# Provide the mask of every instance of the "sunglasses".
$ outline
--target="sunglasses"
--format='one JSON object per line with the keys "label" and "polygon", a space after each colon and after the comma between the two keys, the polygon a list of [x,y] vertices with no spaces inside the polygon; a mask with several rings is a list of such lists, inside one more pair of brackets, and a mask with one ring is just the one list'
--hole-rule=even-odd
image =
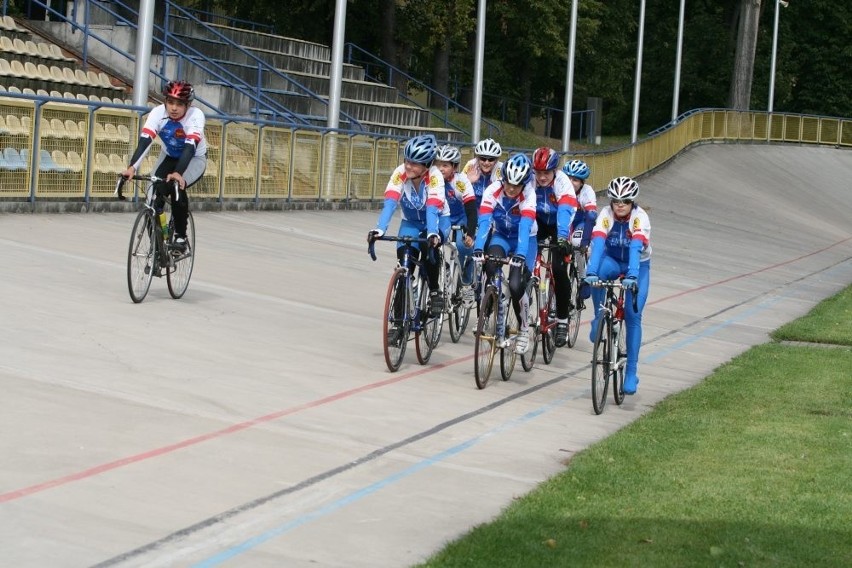
{"label": "sunglasses", "polygon": [[478,157],[479,160],[487,163],[494,162],[496,162],[497,159],[493,157]]}
{"label": "sunglasses", "polygon": [[612,199],[611,202],[612,205],[631,205],[635,202],[634,201],[629,199]]}

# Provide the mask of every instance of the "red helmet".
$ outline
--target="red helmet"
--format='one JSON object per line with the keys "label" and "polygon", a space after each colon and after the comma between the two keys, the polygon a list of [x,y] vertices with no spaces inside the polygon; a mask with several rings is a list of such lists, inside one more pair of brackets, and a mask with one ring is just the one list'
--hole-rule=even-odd
{"label": "red helmet", "polygon": [[559,158],[558,154],[552,149],[547,147],[540,147],[535,152],[533,158],[533,169],[543,171],[555,169],[558,166]]}
{"label": "red helmet", "polygon": [[183,81],[169,81],[164,87],[162,93],[165,97],[179,100],[186,103],[190,103],[194,98],[194,91],[193,87],[190,83]]}

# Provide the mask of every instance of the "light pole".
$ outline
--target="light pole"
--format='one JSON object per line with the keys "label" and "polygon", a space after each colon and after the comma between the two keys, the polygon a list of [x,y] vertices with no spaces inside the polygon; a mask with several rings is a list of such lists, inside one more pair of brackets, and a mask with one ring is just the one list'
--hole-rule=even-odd
{"label": "light pole", "polygon": [[641,86],[641,80],[642,58],[644,30],[645,10],[646,0],[641,0],[640,7],[639,27],[637,53],[634,93],[633,110],[632,122],[631,143],[636,144],[638,137],[638,128],[639,102]]}
{"label": "light pole", "polygon": [[574,64],[575,55],[578,0],[573,0],[572,4],[570,28],[568,62],[566,82],[566,91],[564,104],[562,142],[562,151],[567,152],[570,147],[570,138],[572,111]]}
{"label": "light pole", "polygon": [[770,75],[770,81],[768,103],[768,113],[772,113],[774,106],[774,95],[775,73],[777,48],[778,28],[780,7],[782,6],[786,8],[789,4],[789,2],[785,0],[776,0],[773,34]]}
{"label": "light pole", "polygon": [[685,0],[680,0],[679,15],[679,21],[677,39],[675,71],[674,87],[671,124],[675,124],[678,115],[679,99],[680,80],[682,53],[683,34],[685,6]]}

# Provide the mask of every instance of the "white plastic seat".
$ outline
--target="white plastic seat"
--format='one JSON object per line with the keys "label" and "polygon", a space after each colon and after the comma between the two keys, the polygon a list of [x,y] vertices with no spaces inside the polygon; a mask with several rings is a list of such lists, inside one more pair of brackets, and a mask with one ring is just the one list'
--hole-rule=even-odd
{"label": "white plastic seat", "polygon": [[0,58],[0,77],[4,76],[9,77],[13,76],[10,61],[4,58]]}
{"label": "white plastic seat", "polygon": [[8,92],[11,93],[22,94],[22,92],[20,88],[16,86],[12,85],[11,84],[8,88]]}
{"label": "white plastic seat", "polygon": [[6,116],[6,123],[7,129],[11,135],[27,134],[22,125],[20,118],[16,115],[11,114]]}
{"label": "white plastic seat", "polygon": [[108,140],[117,142],[122,140],[115,125],[111,123],[104,124],[104,129],[105,135]]}
{"label": "white plastic seat", "polygon": [[111,173],[111,168],[108,156],[102,153],[97,153],[95,157],[94,171],[101,173]]}
{"label": "white plastic seat", "polygon": [[15,148],[7,148],[3,150],[6,168],[13,170],[26,170],[28,167],[28,163]]}
{"label": "white plastic seat", "polygon": [[66,119],[64,125],[65,123],[65,129],[68,137],[72,139],[78,139],[83,138],[83,134],[80,131],[77,122],[70,119]]}
{"label": "white plastic seat", "polygon": [[94,94],[90,94],[88,97],[88,100],[92,102],[100,103],[101,101],[100,97]]}
{"label": "white plastic seat", "polygon": [[20,78],[26,78],[27,74],[21,61],[17,60],[13,60],[10,62],[11,72],[12,76]]}
{"label": "white plastic seat", "polygon": [[50,70],[48,66],[42,63],[37,65],[38,79],[44,81],[53,81],[52,76]]}
{"label": "white plastic seat", "polygon": [[67,157],[68,163],[72,171],[78,172],[82,171],[83,167],[83,162],[80,154],[75,151],[67,151]]}
{"label": "white plastic seat", "polygon": [[128,127],[120,123],[117,127],[118,136],[120,141],[128,143],[130,142],[130,135]]}
{"label": "white plastic seat", "polygon": [[29,61],[24,63],[24,70],[26,77],[31,79],[38,80],[42,78],[35,64]]}
{"label": "white plastic seat", "polygon": [[51,154],[52,159],[57,166],[59,171],[71,171],[72,169],[70,164],[66,156],[62,151],[58,150],[54,150]]}
{"label": "white plastic seat", "polygon": [[57,58],[50,51],[49,44],[41,42],[36,45],[41,58],[46,59],[53,60]]}
{"label": "white plastic seat", "polygon": [[88,102],[89,102],[89,99],[85,94],[81,93],[77,93],[76,95],[76,99],[81,101]]}
{"label": "white plastic seat", "polygon": [[108,139],[103,125],[95,121],[94,126],[93,134],[96,141],[105,141]]}
{"label": "white plastic seat", "polygon": [[12,31],[24,33],[28,32],[28,30],[18,25],[11,16],[6,15],[2,18],[5,29]]}
{"label": "white plastic seat", "polygon": [[63,67],[62,70],[64,82],[73,85],[77,85],[79,84],[73,70],[67,67]]}
{"label": "white plastic seat", "polygon": [[16,53],[15,52],[12,40],[6,36],[0,36],[0,51],[12,53]]}
{"label": "white plastic seat", "polygon": [[126,161],[128,160],[123,160],[119,155],[115,154],[110,154],[109,159],[112,172],[118,174],[125,170],[127,166]]}
{"label": "white plastic seat", "polygon": [[28,50],[23,40],[19,38],[15,38],[13,41],[13,51],[20,55],[24,55],[28,54]]}
{"label": "white plastic seat", "polygon": [[55,65],[52,65],[49,70],[50,72],[51,81],[65,84],[66,80],[63,74],[62,69]]}
{"label": "white plastic seat", "polygon": [[26,87],[22,90],[23,95],[24,94],[34,96],[36,95],[36,93],[32,88]]}
{"label": "white plastic seat", "polygon": [[28,53],[25,53],[31,57],[38,58],[42,57],[41,56],[38,47],[34,41],[30,40],[25,40],[25,47]]}
{"label": "white plastic seat", "polygon": [[50,119],[51,128],[55,136],[59,138],[70,138],[64,124],[61,119],[56,118]]}
{"label": "white plastic seat", "polygon": [[50,44],[50,51],[56,59],[64,61],[75,61],[75,58],[65,56],[61,51],[58,45],[54,44]]}
{"label": "white plastic seat", "polygon": [[74,71],[78,84],[85,86],[92,86],[87,75],[82,69],[77,69]]}

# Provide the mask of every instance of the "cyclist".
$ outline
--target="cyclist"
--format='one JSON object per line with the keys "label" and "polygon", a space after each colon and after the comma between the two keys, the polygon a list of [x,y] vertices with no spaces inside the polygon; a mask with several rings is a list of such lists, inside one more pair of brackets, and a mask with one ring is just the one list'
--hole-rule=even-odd
{"label": "cyclist", "polygon": [[[571,233],[573,246],[578,249],[584,260],[588,259],[588,250],[595,221],[597,217],[597,210],[596,195],[593,188],[586,181],[590,175],[590,170],[585,161],[576,159],[568,162],[563,166],[562,170],[569,178],[574,187],[578,202],[578,207],[573,220]],[[580,288],[580,302],[590,296],[590,287],[583,281]],[[586,276],[586,262],[578,262],[578,275],[581,280]],[[584,306],[578,306],[581,310]]]}
{"label": "cyclist", "polygon": [[[441,231],[444,242],[449,239],[452,225],[457,225],[464,228],[464,233],[459,233],[456,237],[456,243],[460,263],[463,268],[466,261],[470,256],[476,233],[477,219],[477,205],[474,191],[468,178],[457,171],[462,157],[459,148],[445,143],[437,149],[435,164],[442,175],[445,183],[446,204],[444,214],[440,217]],[[461,293],[465,307],[473,307],[475,303],[475,295],[471,285],[472,265],[465,271]]]}
{"label": "cyclist", "polygon": [[[534,186],[530,184],[532,166],[527,156],[519,152],[511,156],[505,164],[502,180],[495,181],[484,191],[479,212],[479,220],[473,255],[476,262],[483,262],[483,249],[489,236],[488,254],[496,256],[512,256],[508,282],[513,305],[521,327],[515,345],[515,353],[522,354],[527,351],[529,344],[528,321],[529,299],[526,293],[526,285],[534,267],[537,252],[536,197]],[[486,263],[485,270],[490,278],[498,267],[493,263]]]}
{"label": "cyclist", "polygon": [[[637,374],[639,353],[642,337],[642,314],[649,290],[651,249],[650,240],[651,227],[648,215],[636,202],[639,192],[638,182],[628,177],[617,177],[610,182],[607,189],[610,205],[603,208],[599,215],[592,233],[592,244],[586,279],[591,284],[601,279],[611,280],[625,274],[622,283],[626,290],[625,309],[627,359],[625,372],[624,393],[635,394],[639,381]],[[594,334],[599,315],[599,307],[605,291],[596,287],[592,292],[595,313],[590,340],[594,341]],[[637,296],[637,312],[633,311],[632,294]]]}
{"label": "cyclist", "polygon": [[494,182],[501,179],[504,164],[498,160],[502,154],[502,149],[499,143],[489,137],[477,143],[474,149],[474,158],[467,162],[462,171],[469,179],[473,187],[478,207],[481,202],[484,190]]}
{"label": "cyclist", "polygon": [[[194,88],[188,81],[168,81],[162,91],[166,102],[152,108],[142,129],[137,146],[130,160],[130,165],[120,174],[128,179],[134,175],[155,138],[159,135],[163,146],[151,173],[167,181],[155,183],[156,200],[155,207],[161,213],[167,194],[171,203],[175,229],[175,248],[185,250],[187,222],[189,211],[188,188],[200,180],[206,170],[207,160],[207,144],[204,132],[205,116],[199,108],[190,105],[194,97]],[[176,197],[171,189],[171,181],[178,181],[179,191]]]}
{"label": "cyclist", "polygon": [[[423,254],[430,294],[431,312],[435,317],[443,311],[443,296],[439,286],[439,269],[443,261],[440,252],[442,241],[440,236],[439,217],[445,205],[445,189],[441,173],[433,163],[437,152],[436,138],[430,134],[416,136],[408,140],[404,148],[404,162],[394,170],[386,187],[384,204],[375,229],[368,231],[368,241],[384,235],[398,206],[403,214],[398,236],[405,236],[427,238],[434,254]],[[400,242],[397,248],[398,260],[402,262],[405,244]],[[413,256],[418,257],[421,250],[419,244],[414,244]]]}
{"label": "cyclist", "polygon": [[[559,155],[550,147],[540,147],[534,152],[532,165],[534,172],[534,179],[530,183],[536,194],[536,218],[538,226],[538,238],[542,240],[550,236],[552,242],[558,242],[566,253],[569,243],[571,223],[577,208],[577,199],[574,188],[567,175],[558,169]],[[557,322],[555,341],[557,348],[566,345],[568,332],[568,317],[571,306],[571,292],[565,253],[552,254],[552,266],[555,283]]]}

